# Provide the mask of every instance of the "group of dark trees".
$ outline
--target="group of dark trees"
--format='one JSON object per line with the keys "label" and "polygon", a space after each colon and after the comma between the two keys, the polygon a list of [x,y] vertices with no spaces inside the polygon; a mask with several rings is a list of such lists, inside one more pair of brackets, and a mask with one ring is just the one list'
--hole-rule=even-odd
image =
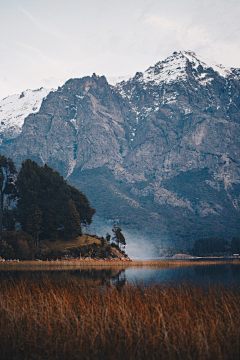
{"label": "group of dark trees", "polygon": [[213,238],[205,238],[196,240],[192,251],[193,255],[198,256],[204,256],[217,255],[215,256],[222,254],[222,255],[227,254],[225,255],[236,254],[240,254],[240,237],[233,237],[231,241],[231,242],[223,238],[211,237]]}
{"label": "group of dark trees", "polygon": [[16,187],[14,183],[17,172],[16,168],[12,159],[8,158],[8,159],[4,156],[0,155],[0,209],[0,231],[2,231],[4,204],[4,202],[5,198],[7,201],[7,205],[8,207],[11,201],[11,200],[15,200],[17,195],[16,192]]}
{"label": "group of dark trees", "polygon": [[[12,160],[0,154],[0,195],[1,199],[0,218],[0,230],[2,233],[3,225],[6,230],[14,230],[16,222],[20,225],[21,229],[34,238],[37,243],[41,239],[49,239],[51,242],[60,237],[71,238],[82,234],[81,226],[91,223],[95,210],[91,207],[87,198],[83,193],[74,187],[69,185],[59,173],[46,165],[40,166],[35,162],[28,159],[24,161],[18,174],[15,166]],[[13,205],[10,207],[11,200]]]}

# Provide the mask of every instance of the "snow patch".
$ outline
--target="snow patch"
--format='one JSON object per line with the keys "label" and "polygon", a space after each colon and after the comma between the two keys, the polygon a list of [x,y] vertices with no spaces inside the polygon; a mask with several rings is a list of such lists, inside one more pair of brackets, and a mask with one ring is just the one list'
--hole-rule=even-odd
{"label": "snow patch", "polygon": [[180,53],[176,56],[172,56],[168,58],[164,61],[158,62],[156,65],[149,68],[144,72],[139,80],[144,83],[152,83],[152,85],[158,86],[163,83],[169,84],[174,81],[178,80],[182,80],[186,79],[186,58]]}
{"label": "snow patch", "polygon": [[118,83],[122,82],[123,81],[128,81],[131,77],[131,75],[128,75],[124,76],[115,76],[115,77],[113,76],[107,77],[107,80],[109,84],[114,86]]}
{"label": "snow patch", "polygon": [[0,135],[6,139],[12,139],[16,137],[21,133],[23,124],[25,119],[29,114],[38,112],[41,106],[43,99],[48,95],[50,91],[55,91],[52,89],[41,88],[36,90],[26,90],[20,94],[9,96],[0,101]]}
{"label": "snow patch", "polygon": [[66,178],[67,179],[72,173],[76,165],[76,159],[70,159],[69,161],[68,168],[68,172]]}
{"label": "snow patch", "polygon": [[79,128],[77,124],[76,119],[72,118],[74,119],[70,119],[71,124],[72,123],[74,127],[77,131],[78,133]]}
{"label": "snow patch", "polygon": [[196,54],[194,52],[190,51],[182,51],[181,53],[192,63],[194,68],[197,69],[200,64],[205,70],[209,68],[211,68],[221,76],[224,77],[228,77],[228,76],[233,74],[231,68],[225,67],[221,64],[217,64],[217,63],[208,59],[205,59],[201,56],[196,56]]}

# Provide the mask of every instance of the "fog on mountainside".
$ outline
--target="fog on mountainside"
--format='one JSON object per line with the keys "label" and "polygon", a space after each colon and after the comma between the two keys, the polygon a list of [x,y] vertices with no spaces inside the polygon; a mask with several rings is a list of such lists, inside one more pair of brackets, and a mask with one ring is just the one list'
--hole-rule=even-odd
{"label": "fog on mountainside", "polygon": [[[86,194],[100,221],[96,221],[96,231],[102,228],[100,222],[112,224],[116,222],[132,240],[130,244],[137,244],[140,237],[154,245],[168,244],[186,248],[191,247],[197,238],[216,236],[229,238],[239,235],[240,227],[240,163],[240,70],[210,63],[189,51],[181,51],[150,67],[145,71],[111,86],[104,76],[93,75],[79,79],[70,79],[61,87],[49,93],[42,92],[43,101],[39,100],[40,109],[34,113],[32,104],[23,123],[18,123],[18,129],[14,135],[9,136],[10,130],[16,123],[16,118],[1,119],[1,153],[12,158],[19,167],[23,159],[30,158],[41,164],[45,163],[57,170],[74,185]],[[12,100],[11,113],[23,116],[15,110],[21,99],[21,95]],[[5,110],[1,101],[0,105],[1,115]],[[148,244],[143,251],[151,248]]]}

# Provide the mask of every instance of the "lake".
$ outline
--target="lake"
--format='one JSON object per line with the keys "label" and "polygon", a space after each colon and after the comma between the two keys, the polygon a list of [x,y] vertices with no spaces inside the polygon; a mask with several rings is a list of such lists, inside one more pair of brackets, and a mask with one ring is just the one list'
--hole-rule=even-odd
{"label": "lake", "polygon": [[101,285],[108,283],[116,284],[120,282],[124,283],[127,282],[142,282],[146,284],[150,282],[165,283],[169,284],[174,283],[178,283],[189,282],[197,284],[205,283],[229,285],[229,284],[240,285],[240,265],[231,263],[225,264],[197,265],[168,268],[144,267],[128,267],[124,269],[116,267],[102,268],[91,267],[85,268],[80,268],[73,270],[37,270],[33,271],[11,270],[4,271],[0,269],[0,281],[10,280],[10,278],[17,279],[27,280],[31,279],[37,281],[48,278],[54,281],[67,281],[72,280],[80,282],[84,282],[90,284],[97,284]]}
{"label": "lake", "polygon": [[217,265],[201,265],[172,268],[128,268],[121,274],[120,278],[123,277],[128,281],[135,282],[141,281],[145,283],[151,281],[156,282],[169,283],[181,283],[185,282],[198,283],[220,283],[226,285],[231,284],[235,284],[240,285],[240,265],[232,264],[221,264]]}

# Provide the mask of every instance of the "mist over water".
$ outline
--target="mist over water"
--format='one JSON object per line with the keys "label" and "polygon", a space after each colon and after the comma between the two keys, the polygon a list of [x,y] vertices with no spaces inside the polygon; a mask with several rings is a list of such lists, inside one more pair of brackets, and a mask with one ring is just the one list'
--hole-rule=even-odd
{"label": "mist over water", "polygon": [[142,236],[141,232],[127,230],[122,227],[118,223],[111,220],[109,221],[101,218],[95,215],[92,223],[90,227],[90,234],[96,234],[99,236],[106,236],[106,233],[110,233],[112,241],[112,234],[113,236],[112,229],[115,222],[116,225],[121,227],[124,236],[126,241],[125,253],[133,260],[150,260],[158,257],[159,256],[157,248],[152,244],[149,240]]}

